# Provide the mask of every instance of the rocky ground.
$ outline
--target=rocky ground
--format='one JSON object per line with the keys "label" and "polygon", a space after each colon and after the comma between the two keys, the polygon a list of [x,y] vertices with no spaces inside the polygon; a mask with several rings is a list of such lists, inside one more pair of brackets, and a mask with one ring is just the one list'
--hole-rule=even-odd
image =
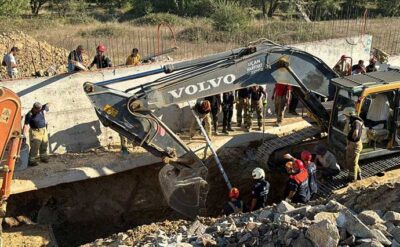
{"label": "rocky ground", "polygon": [[327,199],[321,199],[313,202],[308,205],[292,205],[285,201],[254,212],[215,218],[199,218],[194,221],[168,221],[141,226],[85,245],[83,247],[102,246],[197,246],[295,246],[301,247],[308,246],[319,246],[323,247],[344,246],[378,247],[383,246],[400,247],[400,180],[398,178],[382,183],[374,183],[364,187],[360,185],[349,189],[342,193],[336,194]]}

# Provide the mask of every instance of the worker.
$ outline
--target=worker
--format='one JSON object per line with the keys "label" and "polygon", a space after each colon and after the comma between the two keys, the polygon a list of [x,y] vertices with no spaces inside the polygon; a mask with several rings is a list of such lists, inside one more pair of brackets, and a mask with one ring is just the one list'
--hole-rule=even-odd
{"label": "worker", "polygon": [[368,73],[377,71],[376,65],[377,59],[374,57],[369,60],[369,64],[366,68],[366,72]]}
{"label": "worker", "polygon": [[252,113],[256,111],[257,118],[258,130],[261,130],[262,125],[263,113],[263,108],[264,104],[266,104],[267,95],[262,86],[252,86],[250,89],[251,106],[250,111],[248,115],[249,120],[247,121],[251,124],[246,129],[248,132],[251,128],[251,126],[252,120],[251,122]]}
{"label": "worker", "polygon": [[298,105],[299,100],[297,96],[295,95],[297,94],[292,93],[291,96],[290,102],[288,108],[288,112],[293,115],[297,116],[299,115],[296,110]]}
{"label": "worker", "polygon": [[83,69],[81,68],[79,67],[81,66],[75,66],[79,63],[82,64],[83,62],[83,55],[84,49],[82,45],[79,45],[75,50],[71,51],[68,57],[68,72],[70,73],[80,71]]}
{"label": "worker", "polygon": [[359,60],[358,64],[352,66],[352,73],[353,75],[360,74],[364,74],[366,73],[366,69],[364,65],[364,61],[363,60]]}
{"label": "worker", "polygon": [[240,193],[238,188],[233,187],[229,192],[228,194],[229,198],[229,200],[224,206],[221,213],[227,216],[234,213],[234,214],[246,212],[247,211],[246,206],[243,202],[243,201],[239,199]]}
{"label": "worker", "polygon": [[346,56],[347,55],[342,55],[340,59],[333,68],[333,70],[339,74],[341,76],[346,76],[351,75],[352,70],[351,65],[347,60],[351,58]]}
{"label": "worker", "polygon": [[310,191],[308,181],[308,173],[304,166],[303,162],[297,159],[294,161],[290,161],[285,164],[286,171],[290,174],[287,187],[288,193],[286,200],[295,203],[307,203],[310,198]]}
{"label": "worker", "polygon": [[[209,138],[211,138],[211,121],[210,117],[211,107],[210,103],[208,100],[204,100],[196,103],[193,109],[195,113],[202,122],[203,120],[206,132]],[[190,138],[194,137],[196,131],[197,123],[196,119],[194,118],[193,117],[191,124],[190,131],[189,136],[190,134]]]}
{"label": "worker", "polygon": [[140,64],[141,62],[141,57],[139,53],[138,48],[133,48],[131,55],[128,56],[126,61],[126,65],[131,65],[136,66]]}
{"label": "worker", "polygon": [[349,119],[349,125],[348,127],[349,131],[347,135],[346,158],[346,165],[349,170],[349,180],[354,181],[362,179],[361,175],[361,171],[358,163],[360,154],[363,148],[363,145],[361,139],[363,128],[363,120],[358,116],[356,114],[354,110],[350,110],[346,115]]}
{"label": "worker", "polygon": [[236,101],[237,119],[237,123],[238,127],[242,127],[242,121],[244,118],[244,123],[245,129],[251,123],[246,122],[247,117],[250,106],[250,93],[248,88],[243,88],[236,91],[237,96],[236,97]]}
{"label": "worker", "polygon": [[319,165],[319,169],[321,172],[323,177],[328,178],[335,176],[340,173],[340,167],[334,154],[329,151],[325,146],[321,145],[317,145],[315,149],[316,155],[315,159],[314,161],[316,165]]}
{"label": "worker", "polygon": [[308,173],[308,177],[309,177],[308,181],[310,190],[310,199],[314,197],[316,194],[318,189],[317,182],[317,168],[315,163],[313,162],[312,161],[312,154],[307,150],[305,150],[301,152],[301,159]]}
{"label": "worker", "polygon": [[211,107],[211,112],[213,128],[213,135],[218,135],[218,115],[221,109],[221,103],[222,105],[221,99],[221,95],[219,94],[211,96],[205,98],[206,101],[207,99],[210,103]]}
{"label": "worker", "polygon": [[272,99],[275,103],[275,112],[277,116],[276,126],[280,126],[281,125],[284,117],[284,112],[287,106],[289,105],[291,97],[291,86],[285,84],[277,83],[274,88],[273,92]]}
{"label": "worker", "polygon": [[18,55],[19,49],[16,47],[12,47],[9,53],[4,56],[2,63],[3,66],[7,67],[7,73],[10,79],[11,78],[17,78],[18,74],[18,67],[17,62],[15,57]]}
{"label": "worker", "polygon": [[231,126],[231,122],[233,113],[233,108],[235,100],[235,97],[233,92],[231,91],[229,92],[223,93],[222,105],[223,115],[223,128],[222,132],[225,134],[228,134],[228,131],[234,131]]}
{"label": "worker", "polygon": [[89,67],[90,70],[95,64],[98,70],[99,69],[106,68],[108,67],[112,67],[112,64],[110,59],[106,56],[104,54],[106,50],[106,47],[102,44],[100,44],[96,49],[96,51],[97,53]]}
{"label": "worker", "polygon": [[48,144],[48,140],[47,123],[45,118],[45,114],[49,109],[49,104],[42,105],[40,102],[35,102],[31,110],[26,114],[25,118],[25,122],[23,132],[26,137],[29,129],[30,150],[29,159],[29,166],[37,166],[39,160],[44,163],[48,163],[47,148]]}
{"label": "worker", "polygon": [[250,211],[254,211],[264,207],[266,206],[270,186],[269,182],[265,180],[265,173],[263,169],[258,167],[252,171],[252,176],[255,182],[255,184],[252,190],[252,198],[251,202]]}

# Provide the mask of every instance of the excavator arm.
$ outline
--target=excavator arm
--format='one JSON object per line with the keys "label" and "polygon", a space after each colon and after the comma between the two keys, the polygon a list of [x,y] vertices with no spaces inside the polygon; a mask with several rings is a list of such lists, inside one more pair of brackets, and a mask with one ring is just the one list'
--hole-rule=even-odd
{"label": "excavator arm", "polygon": [[[162,169],[159,174],[162,191],[169,205],[177,211],[190,217],[200,214],[205,206],[205,201],[208,189],[206,181],[207,169],[201,160],[159,119],[151,111],[170,105],[189,101],[204,97],[255,85],[265,85],[279,82],[291,85],[298,89],[294,91],[301,99],[307,108],[314,114],[322,129],[328,129],[329,121],[329,115],[321,104],[318,96],[329,98],[334,96],[329,81],[338,75],[318,58],[308,53],[294,48],[283,46],[267,41],[263,41],[244,47],[198,59],[167,65],[161,68],[129,76],[96,83],[85,82],[84,88],[101,122],[124,136],[134,141],[155,155],[161,157],[166,165]],[[128,89],[124,92],[107,87],[107,85],[162,73],[170,74],[163,78]]]}

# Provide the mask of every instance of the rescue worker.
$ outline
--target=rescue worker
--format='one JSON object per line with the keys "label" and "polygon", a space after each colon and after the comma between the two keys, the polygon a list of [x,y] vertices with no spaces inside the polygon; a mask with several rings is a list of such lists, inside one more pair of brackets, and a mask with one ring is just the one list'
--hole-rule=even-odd
{"label": "rescue worker", "polygon": [[265,180],[265,174],[264,169],[256,167],[252,172],[252,176],[255,182],[255,184],[252,190],[252,198],[251,202],[250,211],[254,211],[264,207],[266,206],[270,186],[269,182]]}
{"label": "rescue worker", "polygon": [[238,188],[233,187],[229,192],[228,197],[229,195],[229,200],[224,206],[221,213],[227,216],[234,213],[234,214],[246,212],[247,210],[245,205],[242,200],[239,199],[240,193]]}
{"label": "rescue worker", "polygon": [[68,57],[68,72],[70,73],[79,71],[83,70],[77,66],[76,67],[77,63],[83,64],[83,53],[84,49],[82,45],[79,45],[75,50],[71,51]]}
{"label": "rescue worker", "polygon": [[233,114],[233,106],[235,101],[235,97],[233,92],[231,91],[229,92],[223,93],[222,105],[223,115],[223,128],[222,132],[225,134],[228,134],[228,131],[234,131],[231,126],[231,122]]}
{"label": "rescue worker", "polygon": [[260,129],[261,131],[263,115],[262,117],[263,111],[263,107],[264,103],[266,104],[267,95],[262,86],[252,86],[250,89],[251,106],[250,111],[248,115],[248,121],[250,124],[246,130],[250,131],[252,123],[251,119],[253,112],[256,112],[257,117],[258,129],[259,131]]}
{"label": "rescue worker", "polygon": [[305,150],[301,152],[301,159],[304,165],[308,172],[308,177],[309,177],[308,181],[310,190],[310,199],[314,197],[316,194],[318,189],[317,182],[317,168],[315,163],[313,162],[312,161],[312,154],[307,150]]}
{"label": "rescue worker", "polygon": [[358,116],[356,114],[354,110],[351,110],[346,114],[349,118],[349,131],[347,136],[346,157],[346,165],[349,170],[349,180],[354,181],[362,179],[361,175],[361,171],[358,163],[360,154],[363,148],[363,145],[361,139],[363,128],[363,120]]}
{"label": "rescue worker", "polygon": [[241,127],[242,125],[242,121],[244,118],[244,125],[245,127],[249,126],[249,123],[247,122],[246,121],[250,105],[250,93],[248,88],[243,88],[236,91],[237,97],[236,95],[237,103],[236,101],[237,119],[237,123],[238,127]]}
{"label": "rescue worker", "polygon": [[291,86],[285,84],[277,83],[274,88],[272,98],[273,101],[274,99],[275,107],[275,112],[277,116],[277,123],[276,121],[277,126],[281,126],[284,117],[284,113],[287,106],[289,105],[291,97]]}
{"label": "rescue worker", "polygon": [[347,60],[351,58],[346,56],[347,55],[342,55],[340,59],[336,64],[333,69],[334,71],[338,73],[341,77],[351,75],[352,70],[351,65]]}
{"label": "rescue worker", "polygon": [[359,60],[358,64],[352,66],[352,73],[353,75],[360,74],[364,74],[366,73],[366,69],[364,65],[364,61],[363,60]]}
{"label": "rescue worker", "polygon": [[[203,121],[206,132],[209,138],[211,137],[211,121],[210,117],[211,107],[210,103],[208,100],[204,100],[196,103],[193,109],[196,115],[199,117],[200,121]],[[193,117],[192,121],[189,134],[190,138],[194,137],[196,131],[197,123],[196,119],[194,118]]]}
{"label": "rescue worker", "polygon": [[138,48],[133,48],[131,55],[128,56],[126,61],[126,65],[131,65],[136,66],[140,64],[141,62],[141,57],[139,53]]}
{"label": "rescue worker", "polygon": [[369,64],[366,68],[366,72],[368,73],[377,71],[376,65],[377,59],[374,57],[369,60]]}
{"label": "rescue worker", "polygon": [[297,159],[294,161],[290,161],[285,164],[286,171],[290,174],[287,187],[288,193],[286,200],[295,203],[307,203],[310,198],[310,190],[308,182],[308,173],[304,166],[302,161]]}
{"label": "rescue worker", "polygon": [[97,53],[89,67],[90,70],[95,64],[97,68],[98,69],[107,68],[112,66],[111,60],[106,56],[104,54],[106,50],[106,47],[102,44],[100,44],[96,49],[96,51]]}
{"label": "rescue worker", "polygon": [[209,101],[211,106],[211,111],[213,127],[213,133],[214,135],[218,135],[218,113],[220,112],[221,106],[221,95],[219,94],[217,95],[215,95],[207,97],[204,99]]}
{"label": "rescue worker", "polygon": [[29,166],[37,166],[39,160],[44,163],[48,163],[48,157],[47,152],[48,140],[47,123],[45,117],[45,112],[49,111],[48,104],[43,105],[38,102],[33,104],[32,109],[27,113],[25,117],[24,128],[23,132],[26,137],[29,131],[30,148],[29,161]]}
{"label": "rescue worker", "polygon": [[332,153],[328,150],[322,145],[317,145],[315,149],[316,155],[315,159],[314,161],[316,165],[321,165],[318,167],[321,172],[323,177],[330,178],[340,173],[341,169],[334,154]]}
{"label": "rescue worker", "polygon": [[8,77],[14,79],[18,77],[18,66],[16,58],[19,52],[19,48],[15,47],[12,47],[9,53],[4,56],[2,63],[2,65],[6,67],[7,69],[7,73]]}

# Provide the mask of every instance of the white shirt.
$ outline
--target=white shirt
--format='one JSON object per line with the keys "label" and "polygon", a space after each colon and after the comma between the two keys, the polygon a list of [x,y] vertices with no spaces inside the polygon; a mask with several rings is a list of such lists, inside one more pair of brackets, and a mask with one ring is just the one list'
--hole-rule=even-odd
{"label": "white shirt", "polygon": [[316,155],[316,159],[315,160],[319,162],[324,168],[328,168],[334,170],[340,170],[340,166],[337,164],[337,160],[336,158],[331,152],[327,151],[324,156],[318,155]]}
{"label": "white shirt", "polygon": [[5,61],[7,65],[7,71],[10,76],[13,74],[14,74],[14,75],[18,73],[18,69],[15,67],[14,69],[12,66],[17,64],[16,61],[16,60],[12,53],[10,53],[6,55],[5,60]]}

